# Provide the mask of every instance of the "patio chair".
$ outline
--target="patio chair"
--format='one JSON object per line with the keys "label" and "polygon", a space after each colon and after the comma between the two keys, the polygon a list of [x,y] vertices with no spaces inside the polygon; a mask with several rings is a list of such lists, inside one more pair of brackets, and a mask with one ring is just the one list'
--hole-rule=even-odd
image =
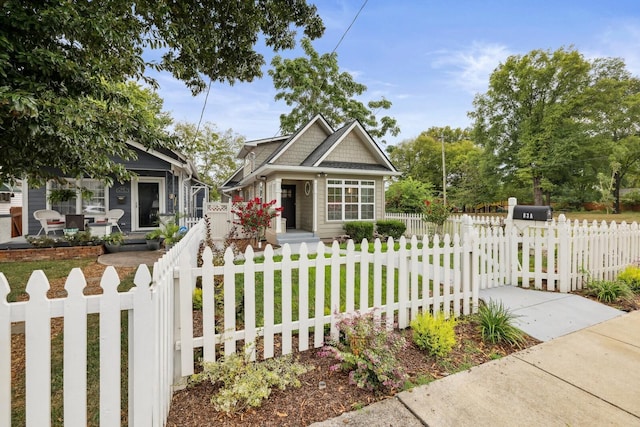
{"label": "patio chair", "polygon": [[122,231],[118,223],[120,219],[124,214],[124,210],[120,209],[112,209],[107,212],[106,211],[105,217],[108,223],[112,226],[116,226],[120,232],[121,233],[123,232]]}
{"label": "patio chair", "polygon": [[40,222],[41,228],[37,235],[40,235],[43,230],[45,231],[45,235],[50,234],[48,233],[53,231],[54,235],[56,230],[64,230],[65,224],[64,217],[58,212],[54,210],[38,210],[33,213],[34,218]]}

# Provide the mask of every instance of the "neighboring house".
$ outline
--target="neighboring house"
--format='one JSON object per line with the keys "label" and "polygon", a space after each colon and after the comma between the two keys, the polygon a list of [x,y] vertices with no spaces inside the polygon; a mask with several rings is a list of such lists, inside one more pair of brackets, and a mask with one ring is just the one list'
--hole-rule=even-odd
{"label": "neighboring house", "polygon": [[0,243],[10,241],[12,237],[15,237],[21,234],[21,223],[22,191],[21,181],[12,185],[7,183],[0,184]]}
{"label": "neighboring house", "polygon": [[400,175],[381,149],[358,121],[351,122],[335,131],[321,115],[317,115],[293,135],[246,142],[238,157],[244,160],[243,166],[223,184],[222,191],[227,198],[247,200],[258,197],[265,201],[276,200],[276,206],[283,206],[282,221],[276,221],[267,232],[267,239],[272,242],[280,242],[287,230],[306,231],[321,239],[327,239],[344,234],[343,223],[350,221],[373,221],[384,218],[385,194],[385,178]]}
{"label": "neighboring house", "polygon": [[[180,153],[166,149],[152,150],[132,141],[129,146],[137,153],[137,159],[123,162],[127,169],[137,175],[132,181],[116,182],[110,187],[99,181],[91,178],[75,179],[68,178],[69,186],[51,180],[43,188],[29,188],[26,179],[23,188],[23,233],[33,235],[38,233],[40,225],[33,215],[34,210],[53,209],[64,215],[71,214],[81,214],[90,220],[103,214],[110,209],[122,209],[125,215],[118,221],[123,232],[150,230],[156,228],[160,215],[178,213],[188,216],[202,216],[202,206],[209,189],[198,181],[198,177],[193,163]],[[67,200],[51,201],[49,196],[53,191],[69,188],[83,188],[90,191],[84,195],[77,189],[75,196]]]}

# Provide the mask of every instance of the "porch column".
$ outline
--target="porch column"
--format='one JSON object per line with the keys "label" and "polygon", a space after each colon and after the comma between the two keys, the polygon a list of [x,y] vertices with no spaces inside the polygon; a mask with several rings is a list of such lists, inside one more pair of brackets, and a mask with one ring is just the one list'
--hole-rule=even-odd
{"label": "porch column", "polygon": [[314,178],[313,183],[313,220],[312,231],[314,234],[314,236],[317,232],[318,226],[318,180]]}
{"label": "porch column", "polygon": [[[280,207],[282,206],[281,201],[281,192],[282,194],[281,184],[282,180],[280,178],[276,178],[274,183],[275,189],[275,194],[276,206]],[[279,218],[281,219],[276,221],[276,225],[275,229],[277,235],[278,234],[282,233],[282,224],[281,217]]]}

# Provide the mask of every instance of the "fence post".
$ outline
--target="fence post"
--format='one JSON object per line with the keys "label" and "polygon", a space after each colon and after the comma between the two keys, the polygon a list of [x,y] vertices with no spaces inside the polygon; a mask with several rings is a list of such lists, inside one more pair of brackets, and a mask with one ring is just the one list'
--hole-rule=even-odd
{"label": "fence post", "polygon": [[10,291],[9,285],[4,274],[0,272],[0,425],[11,426],[11,329],[11,318],[10,307],[6,299]]}
{"label": "fence post", "polygon": [[518,252],[517,248],[518,242],[514,234],[513,213],[514,209],[517,204],[517,198],[511,196],[508,200],[508,215],[504,222],[505,226],[504,229],[504,233],[506,241],[506,254],[505,258],[506,264],[506,270],[505,272],[507,284],[517,286],[516,274],[514,273],[514,269],[517,269],[517,260]]}
{"label": "fence post", "polygon": [[566,293],[571,290],[570,281],[570,277],[571,261],[570,252],[572,244],[569,238],[569,225],[564,214],[560,214],[558,221],[558,261],[557,265],[559,282],[559,292]]}
{"label": "fence post", "polygon": [[468,293],[471,292],[471,310],[473,313],[477,312],[479,292],[477,272],[477,265],[474,261],[478,255],[474,250],[474,239],[475,231],[473,227],[473,221],[471,217],[465,214],[461,217],[462,245],[462,255],[463,257],[461,266],[462,270],[461,274],[463,293],[465,300],[463,307],[466,315],[468,308],[467,298],[469,297]]}

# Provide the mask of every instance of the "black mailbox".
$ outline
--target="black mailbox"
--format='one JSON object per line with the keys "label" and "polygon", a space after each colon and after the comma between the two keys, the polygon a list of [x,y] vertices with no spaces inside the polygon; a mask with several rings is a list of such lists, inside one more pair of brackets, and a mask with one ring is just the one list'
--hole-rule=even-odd
{"label": "black mailbox", "polygon": [[513,212],[513,219],[516,220],[543,221],[548,221],[552,220],[552,208],[549,206],[537,206],[519,205],[515,205]]}

